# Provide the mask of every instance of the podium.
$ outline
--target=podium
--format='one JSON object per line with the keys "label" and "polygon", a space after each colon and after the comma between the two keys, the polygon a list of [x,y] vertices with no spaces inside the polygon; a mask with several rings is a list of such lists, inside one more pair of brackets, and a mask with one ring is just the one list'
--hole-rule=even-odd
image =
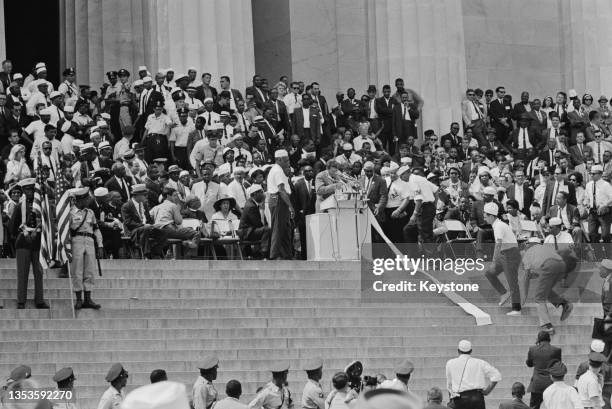
{"label": "podium", "polygon": [[[360,195],[343,193],[331,196],[321,204],[322,208],[328,210],[324,213],[317,213],[306,217],[307,250],[308,260],[315,261],[346,260],[360,260],[362,245],[371,243],[371,228],[367,203],[360,199]],[[326,203],[330,198],[334,199]]]}

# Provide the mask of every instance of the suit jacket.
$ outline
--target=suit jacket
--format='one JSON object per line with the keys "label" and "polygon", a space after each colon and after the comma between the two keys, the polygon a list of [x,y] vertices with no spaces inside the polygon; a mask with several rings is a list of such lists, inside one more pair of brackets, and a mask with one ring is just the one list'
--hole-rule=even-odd
{"label": "suit jacket", "polygon": [[[318,144],[320,140],[321,134],[321,112],[312,108],[309,108],[310,116],[310,133],[312,138],[314,142]],[[294,110],[292,121],[292,133],[299,135],[301,139],[304,139],[304,118],[303,109],[299,108]]]}
{"label": "suit jacket", "polygon": [[527,409],[531,408],[527,405],[521,400],[515,398],[515,399],[508,401],[501,402],[499,406],[499,409]]}
{"label": "suit jacket", "polygon": [[[550,167],[554,168],[556,167],[556,163],[554,161],[554,151],[553,153],[553,157],[552,162],[550,156],[550,151],[547,147],[545,149],[541,151],[539,155],[539,159],[545,161],[547,166]],[[551,169],[552,173],[553,169]]]}
{"label": "suit jacket", "polygon": [[264,226],[263,219],[262,221],[259,205],[255,202],[253,198],[248,198],[242,210],[239,226],[239,230],[244,230],[243,235],[244,239],[248,239],[250,232],[254,229],[259,228]]}
{"label": "suit jacket", "polygon": [[149,208],[146,203],[144,205],[143,203],[145,215],[146,220],[142,220],[135,205],[132,200],[130,200],[122,205],[121,212],[125,229],[129,232],[131,232],[144,225],[145,224],[154,224],[149,212]]}
{"label": "suit jacket", "polygon": [[264,96],[264,99],[258,91],[255,86],[251,86],[246,88],[245,93],[247,95],[253,95],[257,108],[262,109],[264,106],[265,102],[269,100],[269,98],[263,90],[259,89]]}
{"label": "suit jacket", "polygon": [[[566,215],[568,219],[573,226],[580,226],[580,215],[579,211],[577,207],[568,203],[567,203],[565,207]],[[554,205],[549,208],[546,216],[547,220],[553,217],[557,217],[559,212],[559,205]]]}
{"label": "suit jacket", "polygon": [[461,145],[462,137],[459,135],[453,136],[449,131],[449,133],[442,135],[440,141],[440,145],[443,147],[446,140],[450,140],[451,142],[452,147],[455,147],[459,149]]}
{"label": "suit jacket", "polygon": [[164,98],[163,94],[158,91],[154,90],[152,90],[148,96],[147,98],[147,102],[145,107],[145,111],[144,118],[148,118],[148,114],[149,115],[154,113],[154,108],[157,103],[157,102],[161,101],[162,105],[164,104]]}
{"label": "suit jacket", "polygon": [[[199,99],[202,101],[205,99],[206,95],[204,91],[203,85],[199,85],[201,86],[196,87],[195,98]],[[212,96],[213,100],[217,100],[218,93],[215,87],[209,86]]]}
{"label": "suit jacket", "polygon": [[[128,198],[128,191],[125,191],[127,190],[121,188],[118,181],[117,181],[116,177],[111,177],[105,184],[105,186],[108,190],[109,192],[114,191],[116,191],[120,193],[122,198],[123,203],[127,202]],[[124,185],[126,186],[126,189],[130,189],[131,184],[127,178],[123,178]]]}
{"label": "suit jacket", "polygon": [[534,368],[532,378],[527,390],[528,393],[533,392],[538,393],[542,393],[548,386],[552,384],[547,368],[552,360],[562,360],[562,353],[560,348],[551,345],[547,342],[543,342],[541,343],[530,347],[527,356],[526,365],[531,368]]}
{"label": "suit jacket", "polygon": [[320,108],[320,110],[324,118],[325,118],[329,115],[330,111],[329,112],[329,107],[325,98],[323,95],[320,95],[316,97],[317,99],[313,96],[313,104],[317,104],[317,100],[318,98],[318,104]]}
{"label": "suit jacket", "polygon": [[541,120],[538,119],[536,112],[532,109],[528,114],[531,121],[529,126],[537,135],[541,135],[543,130],[547,129],[548,117],[546,113],[542,111],[541,114]]}
{"label": "suit jacket", "polygon": [[569,134],[569,145],[576,143],[576,134],[579,132],[584,132],[586,128],[589,121],[588,116],[584,115],[580,115],[576,110],[567,113],[567,119],[569,123],[569,126],[566,126]]}
{"label": "suit jacket", "polygon": [[[544,197],[544,203],[541,204],[543,214],[546,214],[551,206],[550,204],[552,199],[555,181],[549,181],[546,187]],[[563,185],[563,190],[569,193],[567,201],[570,204],[577,206],[575,189],[574,185],[566,182],[567,181],[562,181],[558,189],[561,190]]]}
{"label": "suit jacket", "polygon": [[411,120],[409,121],[405,120],[403,116],[403,105],[398,104],[393,107],[392,130],[392,135],[399,138],[400,143],[405,143],[409,135],[410,136],[416,136],[416,121],[419,117],[419,113],[415,106],[409,106],[408,110]]}
{"label": "suit jacket", "polygon": [[[372,211],[378,207],[380,211],[379,213],[379,217],[385,213],[381,211],[385,208],[387,201],[387,188],[386,181],[380,176],[375,173],[372,177],[371,187],[367,193],[368,205]],[[367,181],[365,176],[361,176],[359,180],[362,187],[365,191]]]}
{"label": "suit jacket", "polygon": [[[294,185],[295,189],[294,193],[295,199],[294,201],[296,209],[295,209],[297,214],[301,219],[305,219],[305,216],[315,213],[315,204],[317,196],[315,190],[314,183],[309,193],[307,188],[305,179],[301,178]],[[314,181],[309,182],[313,183]]]}
{"label": "suit jacket", "polygon": [[[461,171],[462,179],[464,182],[469,183],[470,173],[471,173],[472,161],[470,160],[463,163]],[[478,170],[478,167],[483,165],[478,164],[474,164],[474,169]]]}
{"label": "suit jacket", "polygon": [[[528,126],[527,131],[529,143],[537,150],[539,150],[543,144],[543,142],[540,137],[539,139],[537,134],[534,133]],[[519,135],[521,128],[516,128],[511,131],[511,143],[513,149],[518,149],[520,145],[519,144]]]}
{"label": "suit jacket", "polygon": [[[514,106],[512,110],[512,119],[517,120],[518,120],[523,113],[527,113],[527,111],[523,103],[519,102],[514,105]],[[530,102],[529,105],[531,106]]]}
{"label": "suit jacket", "polygon": [[28,120],[27,116],[23,114],[17,119],[11,114],[7,115],[1,116],[1,129],[2,135],[6,135],[8,136],[11,130],[16,130],[20,136],[23,130],[28,124]]}
{"label": "suit jacket", "polygon": [[[239,101],[244,99],[241,93],[238,89],[235,89],[231,88],[230,91],[232,95],[232,97],[235,101]],[[216,91],[216,88],[215,90],[213,93],[217,92]],[[211,87],[211,90],[215,88]]]}
{"label": "suit jacket", "polygon": [[[512,113],[512,107],[510,103],[504,100],[501,104],[498,99],[493,99],[490,104],[489,116],[491,121],[491,125],[496,129],[498,138],[501,136],[505,135],[512,130],[512,123],[511,119]],[[506,118],[508,123],[509,127],[504,126],[501,122],[501,118]]]}
{"label": "suit jacket", "polygon": [[[472,114],[473,101],[467,99],[462,101],[461,105],[463,122],[466,127],[473,123],[471,118]],[[487,116],[486,109],[486,105],[484,105],[484,109],[480,107],[476,101],[476,106],[479,107],[482,115],[483,122]]]}
{"label": "suit jacket", "polygon": [[[275,102],[269,99],[265,104],[265,106],[272,108],[277,115],[278,115],[279,119],[275,125],[275,128],[277,132],[284,130],[286,136],[291,130],[291,125],[290,120],[286,106],[284,102],[280,99]],[[278,110],[276,109],[278,104]]]}
{"label": "suit jacket", "polygon": [[[523,209],[522,212],[528,217],[530,217],[530,213],[529,209],[533,201],[534,195],[534,191],[529,187],[527,183],[523,183],[522,187],[523,189],[523,201],[522,205]],[[509,199],[516,200],[516,184],[512,183],[507,189],[506,194]]]}
{"label": "suit jacket", "polygon": [[329,174],[328,170],[325,170],[318,173],[315,178],[315,189],[317,196],[317,200],[316,205],[317,209],[321,201],[325,200],[330,196],[335,193],[335,187],[330,185],[337,183]]}
{"label": "suit jacket", "polygon": [[384,97],[380,97],[375,100],[375,109],[378,115],[381,120],[386,120],[390,121],[392,119],[393,115],[394,99],[390,96],[388,104]]}
{"label": "suit jacket", "polygon": [[591,147],[584,144],[582,146],[582,154],[577,144],[576,145],[570,146],[568,150],[570,157],[571,162],[574,167],[581,164],[585,162],[585,158],[584,154],[588,151],[592,151]]}

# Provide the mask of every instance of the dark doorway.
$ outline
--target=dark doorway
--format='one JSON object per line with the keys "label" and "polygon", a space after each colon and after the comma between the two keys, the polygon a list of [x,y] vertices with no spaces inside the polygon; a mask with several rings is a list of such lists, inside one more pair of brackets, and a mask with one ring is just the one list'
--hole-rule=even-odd
{"label": "dark doorway", "polygon": [[60,79],[59,64],[60,49],[59,44],[59,0],[9,0],[4,2],[6,50],[7,59],[11,60],[13,64],[13,73],[20,72],[26,77],[32,70],[36,63],[45,61],[48,71],[48,80],[57,85]]}

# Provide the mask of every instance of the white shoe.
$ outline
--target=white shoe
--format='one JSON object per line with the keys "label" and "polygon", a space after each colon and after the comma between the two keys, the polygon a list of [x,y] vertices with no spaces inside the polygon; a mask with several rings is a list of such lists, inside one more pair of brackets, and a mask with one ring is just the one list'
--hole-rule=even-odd
{"label": "white shoe", "polygon": [[510,299],[511,295],[510,291],[508,291],[500,297],[500,300],[498,304],[500,306],[502,306]]}
{"label": "white shoe", "polygon": [[510,316],[522,316],[522,313],[523,312],[514,310],[509,312],[505,315]]}

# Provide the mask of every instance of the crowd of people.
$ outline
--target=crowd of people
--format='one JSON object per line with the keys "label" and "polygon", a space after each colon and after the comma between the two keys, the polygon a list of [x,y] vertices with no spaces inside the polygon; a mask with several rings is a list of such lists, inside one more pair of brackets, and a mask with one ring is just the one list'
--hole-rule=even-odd
{"label": "crowd of people", "polygon": [[[150,375],[151,386],[139,387],[125,396],[129,377],[128,370],[120,363],[113,364],[104,378],[110,384],[99,400],[98,409],[167,408],[180,409],[287,409],[295,407],[305,409],[350,409],[354,408],[407,409],[486,409],[485,399],[502,379],[501,372],[488,362],[473,356],[472,342],[462,339],[457,346],[458,356],[447,361],[445,369],[447,385],[445,393],[438,387],[432,387],[424,397],[411,391],[409,383],[416,369],[409,359],[398,361],[393,370],[395,378],[389,379],[382,373],[365,375],[361,361],[354,361],[332,376],[329,389],[322,382],[324,362],[320,357],[310,360],[299,369],[305,371],[308,379],[302,390],[301,401],[294,401],[294,395],[288,381],[290,366],[286,360],[270,364],[271,381],[257,389],[255,397],[247,403],[241,402],[242,386],[239,380],[229,380],[225,386],[226,397],[222,398],[215,383],[221,363],[216,356],[207,357],[197,365],[199,372],[189,394],[184,385],[172,383],[164,369],[154,369]],[[610,396],[612,392],[612,366],[604,353],[606,346],[602,340],[594,338],[584,360],[577,368],[573,384],[566,376],[568,370],[562,359],[562,348],[551,345],[550,333],[540,331],[535,344],[529,348],[525,365],[533,370],[533,375],[527,388],[520,382],[513,383],[507,399],[498,405],[500,409],[595,409],[610,408]],[[2,392],[0,404],[9,409],[17,409],[26,398],[18,397],[44,385],[32,379],[31,367],[21,364],[12,371]],[[76,383],[77,375],[70,366],[59,370],[52,378],[58,390],[74,392],[61,399],[39,403],[36,408],[62,407],[68,409],[75,409],[78,390]],[[529,405],[523,400],[526,393],[530,394]]]}

